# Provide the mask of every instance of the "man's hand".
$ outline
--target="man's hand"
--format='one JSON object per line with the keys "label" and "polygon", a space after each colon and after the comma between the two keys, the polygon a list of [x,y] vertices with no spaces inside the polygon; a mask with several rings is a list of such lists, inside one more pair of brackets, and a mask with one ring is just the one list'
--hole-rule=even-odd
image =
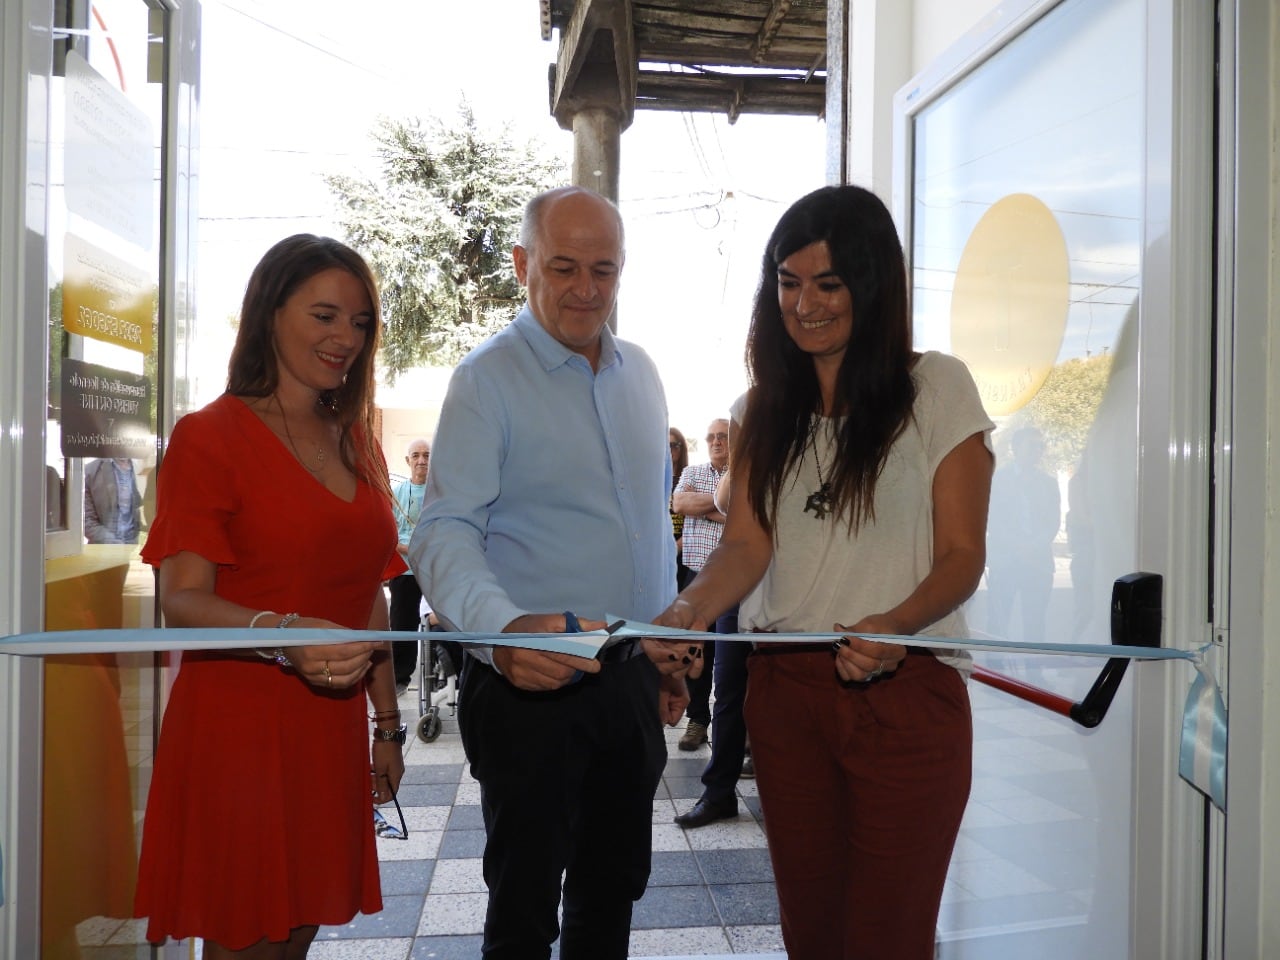
{"label": "man's hand", "polygon": [[[558,689],[569,683],[579,671],[583,673],[598,673],[602,667],[598,659],[538,651],[523,648],[495,646],[493,654],[494,663],[505,678],[518,688],[533,691],[546,691]],[[563,614],[526,614],[510,622],[504,629],[503,633],[567,633],[567,623]],[[602,629],[605,621],[579,620],[583,631]]]}
{"label": "man's hand", "polygon": [[659,694],[659,716],[662,723],[668,726],[675,726],[680,720],[688,706],[690,699],[685,682],[681,677],[663,675],[660,681]]}

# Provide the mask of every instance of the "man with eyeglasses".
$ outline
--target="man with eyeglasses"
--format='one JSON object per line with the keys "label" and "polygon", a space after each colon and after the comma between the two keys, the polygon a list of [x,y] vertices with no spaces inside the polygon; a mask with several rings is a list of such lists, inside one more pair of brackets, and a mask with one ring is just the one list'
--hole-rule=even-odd
{"label": "man with eyeglasses", "polygon": [[[716,418],[709,424],[706,440],[709,462],[689,465],[682,472],[672,496],[672,512],[685,516],[681,537],[682,563],[691,571],[689,579],[701,569],[723,533],[725,517],[716,507],[713,496],[717,485],[728,468],[729,454],[729,420]],[[688,682],[690,702],[686,710],[687,726],[677,745],[681,751],[693,751],[708,741],[708,731],[711,722],[710,703],[715,642],[704,643],[704,667],[701,676]]]}

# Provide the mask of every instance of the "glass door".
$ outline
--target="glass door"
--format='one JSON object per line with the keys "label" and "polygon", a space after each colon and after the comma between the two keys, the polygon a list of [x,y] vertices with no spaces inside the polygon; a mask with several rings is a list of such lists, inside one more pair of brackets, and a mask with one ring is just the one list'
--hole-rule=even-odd
{"label": "glass door", "polygon": [[[161,382],[162,196],[165,119],[165,8],[142,0],[96,0],[56,6],[49,137],[47,403],[45,477],[45,631],[156,626],[153,573],[138,560],[153,505]],[[44,659],[41,831],[41,956],[46,960],[97,955],[150,957],[140,922],[131,920],[141,820],[147,792],[157,706],[156,657],[108,652]]]}
{"label": "glass door", "polygon": [[[997,429],[985,576],[967,611],[973,635],[1032,642],[1109,644],[1112,582],[1151,563],[1174,535],[1148,525],[1142,499],[1157,493],[1141,482],[1149,460],[1169,448],[1169,433],[1141,411],[1164,402],[1157,392],[1170,378],[1170,350],[1178,319],[1151,308],[1145,291],[1168,282],[1152,255],[1152,183],[1167,183],[1169,168],[1153,171],[1151,110],[1167,90],[1150,85],[1152,18],[1170,16],[1141,0],[1068,0],[1033,5],[1022,23],[973,58],[973,66],[941,83],[916,85],[898,100],[907,167],[900,205],[911,263],[916,347],[951,352],[967,362]],[[1132,666],[1103,724],[1091,730],[977,682],[970,682],[975,731],[973,789],[944,895],[939,931],[942,958],[1076,960],[1081,957],[1126,957],[1143,935],[1133,907],[1142,860],[1136,799],[1187,790],[1162,768],[1144,782],[1139,759],[1140,705]],[[1103,666],[1092,659],[979,654],[979,666],[1078,702]],[[1181,590],[1204,593],[1203,556],[1180,568],[1156,567]],[[1206,505],[1179,521],[1208,530]],[[1164,712],[1166,692],[1156,684],[1151,710]],[[1201,314],[1202,348],[1207,354],[1212,332]],[[1166,623],[1165,645],[1186,645]],[[1197,877],[1202,865],[1192,860],[1178,867]],[[1209,420],[1207,390],[1196,416]]]}

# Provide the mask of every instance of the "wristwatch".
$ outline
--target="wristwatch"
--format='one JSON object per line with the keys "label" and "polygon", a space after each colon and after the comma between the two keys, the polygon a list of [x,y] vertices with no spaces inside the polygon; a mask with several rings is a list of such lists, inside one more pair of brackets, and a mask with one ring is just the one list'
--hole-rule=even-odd
{"label": "wristwatch", "polygon": [[407,725],[402,724],[397,728],[388,730],[376,727],[373,728],[373,737],[375,741],[394,742],[402,746],[406,743],[407,737]]}

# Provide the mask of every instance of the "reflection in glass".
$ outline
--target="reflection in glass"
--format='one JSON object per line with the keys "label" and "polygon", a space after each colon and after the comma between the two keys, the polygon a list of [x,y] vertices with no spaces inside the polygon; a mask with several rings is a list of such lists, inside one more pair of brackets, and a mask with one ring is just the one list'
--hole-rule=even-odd
{"label": "reflection in glass", "polygon": [[[160,231],[158,193],[163,87],[147,74],[152,37],[151,6],[144,0],[96,0],[91,4],[56,4],[54,75],[47,100],[50,113],[49,286],[46,483],[45,630],[116,629],[155,626],[154,575],[137,557],[146,535],[148,478],[154,464]],[[151,957],[142,922],[132,919],[141,819],[149,784],[157,704],[156,656],[104,654],[49,657],[44,664],[40,955],[48,960]],[[127,421],[138,450],[112,450],[110,425]]]}
{"label": "reflection in glass", "polygon": [[[1136,0],[1066,0],[914,114],[911,208],[913,306],[917,349],[949,350],[967,361],[997,427],[986,575],[966,614],[975,633],[1027,641],[1108,643],[1110,583],[1136,567],[1133,511],[1136,458],[1136,328],[1142,233],[1144,5]],[[1131,699],[1126,683],[1102,726],[1086,735],[1066,720],[977,684],[971,684],[975,729],[973,790],[944,896],[940,930],[944,958],[1072,960],[1085,956],[1127,956],[1129,926]],[[1082,697],[1099,668],[1095,660],[982,654],[974,657],[984,666],[1074,699]]]}

